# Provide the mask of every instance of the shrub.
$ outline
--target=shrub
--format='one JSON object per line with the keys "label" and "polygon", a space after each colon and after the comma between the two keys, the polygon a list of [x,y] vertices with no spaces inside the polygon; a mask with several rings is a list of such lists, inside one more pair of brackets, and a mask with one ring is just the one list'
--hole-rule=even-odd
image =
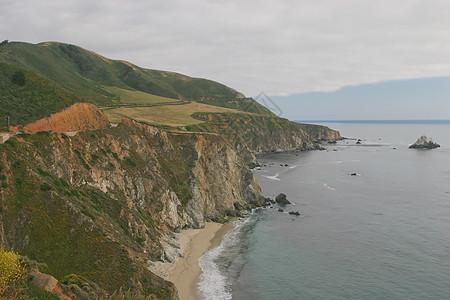
{"label": "shrub", "polygon": [[45,300],[59,300],[60,298],[54,294],[50,292],[44,290],[37,287],[33,284],[31,283],[27,283],[25,287],[25,295],[28,297],[18,298],[20,299],[24,299]]}
{"label": "shrub", "polygon": [[128,165],[132,167],[136,167],[137,166],[136,162],[134,162],[131,158],[127,157],[125,160]]}
{"label": "shrub", "polygon": [[43,191],[47,191],[52,190],[52,187],[47,183],[43,183],[42,185],[41,183],[40,189]]}
{"label": "shrub", "polygon": [[10,145],[8,146],[15,147],[16,145],[16,141],[12,139],[9,139],[3,143],[6,145]]}
{"label": "shrub", "polygon": [[114,293],[106,297],[107,300],[148,300],[153,299],[148,296],[143,295],[139,293],[133,292],[129,290],[127,291],[123,291],[121,287],[119,290],[114,292]]}
{"label": "shrub", "polygon": [[22,277],[24,273],[24,269],[20,262],[17,254],[11,251],[6,251],[2,246],[0,249],[0,297],[3,295],[9,286],[18,282]]}
{"label": "shrub", "polygon": [[87,282],[89,281],[85,278],[81,276],[74,274],[70,274],[65,276],[61,279],[61,283],[62,283],[66,285],[75,284],[81,287],[83,283]]}
{"label": "shrub", "polygon": [[23,71],[19,70],[15,72],[14,72],[11,77],[11,81],[15,84],[20,86],[24,86],[25,84],[25,75]]}

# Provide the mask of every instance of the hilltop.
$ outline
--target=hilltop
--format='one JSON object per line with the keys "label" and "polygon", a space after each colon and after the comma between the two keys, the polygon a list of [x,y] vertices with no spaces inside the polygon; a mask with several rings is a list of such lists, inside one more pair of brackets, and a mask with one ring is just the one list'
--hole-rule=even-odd
{"label": "hilltop", "polygon": [[[32,44],[20,42],[11,42],[0,45],[0,77],[3,103],[0,112],[0,120],[3,120],[9,115],[13,126],[22,125],[31,122],[67,107],[76,102],[89,102],[101,107],[146,106],[169,104],[182,104],[193,101],[203,104],[262,114],[272,115],[267,109],[233,89],[219,83],[210,80],[191,77],[173,72],[145,69],[125,61],[111,60],[93,52],[77,46],[55,42],[48,42],[37,44]],[[5,126],[4,121],[0,123]]]}

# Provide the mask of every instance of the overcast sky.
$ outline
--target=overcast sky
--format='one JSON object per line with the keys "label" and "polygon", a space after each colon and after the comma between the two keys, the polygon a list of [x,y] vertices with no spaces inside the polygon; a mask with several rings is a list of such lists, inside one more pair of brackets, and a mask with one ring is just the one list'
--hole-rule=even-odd
{"label": "overcast sky", "polygon": [[216,80],[254,97],[262,91],[269,95],[283,95],[306,92],[335,90],[343,86],[386,80],[450,75],[450,1],[420,0],[319,0],[287,1],[177,0],[173,1],[101,0],[0,0],[0,39],[36,43],[44,41],[59,41],[75,44],[114,59],[124,59],[143,67],[175,71],[193,76]]}

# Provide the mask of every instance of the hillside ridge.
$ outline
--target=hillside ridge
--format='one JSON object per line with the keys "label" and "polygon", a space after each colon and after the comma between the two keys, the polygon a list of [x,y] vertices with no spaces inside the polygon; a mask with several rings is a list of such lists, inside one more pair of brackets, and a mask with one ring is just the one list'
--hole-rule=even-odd
{"label": "hillside ridge", "polygon": [[[271,115],[270,111],[250,98],[245,98],[242,94],[231,88],[212,80],[190,77],[179,73],[142,68],[131,63],[118,60],[111,60],[101,55],[74,45],[56,42],[46,42],[38,44],[32,44],[20,42],[10,42],[0,46],[0,62],[3,66],[0,70],[0,74],[4,79],[7,98],[16,98],[16,103],[24,97],[18,97],[22,89],[29,89],[27,95],[31,98],[41,98],[42,92],[36,90],[50,86],[58,90],[60,94],[65,93],[66,102],[65,107],[76,101],[89,102],[101,107],[119,106],[123,104],[132,104],[123,92],[139,92],[174,100],[194,101],[215,106],[219,106],[244,111]],[[24,120],[12,118],[13,125],[23,125],[37,119]],[[8,109],[10,114],[16,114],[16,107],[12,106]],[[0,121],[7,112],[0,111]],[[13,79],[18,76],[22,78],[19,83]],[[47,116],[45,110],[40,118]],[[38,86],[29,86],[35,84],[39,81]],[[45,93],[55,93],[50,90]],[[53,109],[51,113],[57,112]]]}

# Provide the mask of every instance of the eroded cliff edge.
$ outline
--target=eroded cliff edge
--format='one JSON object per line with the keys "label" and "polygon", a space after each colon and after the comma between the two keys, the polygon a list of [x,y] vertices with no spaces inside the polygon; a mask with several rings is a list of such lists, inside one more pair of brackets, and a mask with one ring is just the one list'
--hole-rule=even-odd
{"label": "eroded cliff edge", "polygon": [[73,273],[84,276],[96,282],[106,289],[112,291],[122,286],[160,295],[170,298],[176,298],[176,292],[172,285],[146,270],[150,260],[172,260],[176,253],[176,248],[170,246],[172,242],[170,232],[185,227],[202,227],[206,219],[219,221],[228,215],[239,215],[243,209],[247,209],[261,205],[263,200],[260,189],[244,161],[237,152],[223,137],[212,134],[173,133],[125,119],[118,127],[82,132],[73,137],[60,133],[41,132],[33,135],[25,134],[9,139],[0,149],[1,202],[0,237],[2,242],[23,254],[48,264],[50,273],[58,278]]}
{"label": "eroded cliff edge", "polygon": [[318,150],[320,147],[317,141],[330,140],[338,140],[342,138],[339,132],[331,129],[326,126],[296,123],[273,115],[247,114],[217,113],[195,113],[194,117],[206,122],[187,127],[192,131],[209,132],[213,132],[226,138],[244,159],[249,165],[253,165],[257,164],[256,155],[271,152]]}

